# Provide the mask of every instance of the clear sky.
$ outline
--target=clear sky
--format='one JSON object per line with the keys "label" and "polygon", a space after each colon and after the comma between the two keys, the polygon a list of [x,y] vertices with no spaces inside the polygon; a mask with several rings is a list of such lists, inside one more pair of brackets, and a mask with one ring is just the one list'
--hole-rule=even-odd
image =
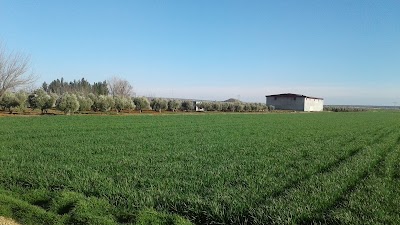
{"label": "clear sky", "polygon": [[125,78],[134,86],[137,95],[223,100],[231,97],[246,101],[265,102],[265,95],[291,92],[325,98],[325,104],[343,104],[400,105],[400,0],[378,0],[334,0],[296,1],[211,0],[201,1],[187,0],[121,1],[11,0],[0,0],[0,39],[7,48],[31,54],[33,71],[40,77],[36,85],[63,77],[68,81],[85,77],[89,82],[102,81],[114,76]]}

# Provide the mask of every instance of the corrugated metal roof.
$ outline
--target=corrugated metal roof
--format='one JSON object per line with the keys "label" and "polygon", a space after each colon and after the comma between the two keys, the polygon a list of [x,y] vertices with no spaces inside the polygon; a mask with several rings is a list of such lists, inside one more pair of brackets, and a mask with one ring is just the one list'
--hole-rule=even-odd
{"label": "corrugated metal roof", "polygon": [[306,98],[319,99],[323,100],[323,98],[314,97],[297,94],[289,93],[284,93],[282,94],[266,95],[266,97],[302,97]]}

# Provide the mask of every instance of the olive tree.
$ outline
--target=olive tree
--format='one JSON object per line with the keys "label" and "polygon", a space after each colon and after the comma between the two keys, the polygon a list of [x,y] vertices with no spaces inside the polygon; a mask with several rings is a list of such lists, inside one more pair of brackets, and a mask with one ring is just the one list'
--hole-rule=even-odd
{"label": "olive tree", "polygon": [[20,105],[19,99],[18,99],[14,93],[10,92],[6,92],[1,96],[0,101],[0,107],[1,105],[4,109],[8,109],[9,112],[12,113],[12,108],[14,108]]}
{"label": "olive tree", "polygon": [[38,89],[28,96],[28,102],[31,108],[34,109],[38,108],[41,109],[42,113],[47,113],[49,109],[53,107],[57,99],[57,95],[53,93],[51,94],[49,94],[42,89]]}
{"label": "olive tree", "polygon": [[221,111],[222,111],[226,112],[230,110],[229,108],[229,104],[224,102],[225,103],[221,103]]}
{"label": "olive tree", "polygon": [[226,103],[228,104],[228,111],[233,112],[235,112],[236,108],[234,103],[230,102]]}
{"label": "olive tree", "polygon": [[244,109],[244,104],[243,104],[240,102],[235,102],[233,105],[233,107],[234,111],[238,112],[242,112]]}
{"label": "olive tree", "polygon": [[8,53],[0,42],[0,97],[7,91],[20,87],[32,84],[37,78],[31,73],[27,73],[30,67],[30,57],[21,53],[15,52]]}
{"label": "olive tree", "polygon": [[178,110],[181,104],[182,103],[178,100],[169,100],[168,103],[168,110],[175,112],[177,110]]}
{"label": "olive tree", "polygon": [[100,110],[99,109],[97,106],[98,106],[98,98],[95,94],[91,93],[89,93],[88,96],[88,98],[92,100],[93,104],[92,103],[91,109],[96,112]]}
{"label": "olive tree", "polygon": [[243,109],[243,110],[247,112],[251,111],[251,108],[250,103],[245,103]]}
{"label": "olive tree", "polygon": [[77,96],[74,94],[65,93],[59,97],[56,103],[57,110],[58,109],[62,111],[66,114],[68,115],[77,111],[78,111],[79,107],[79,102]]}
{"label": "olive tree", "polygon": [[83,96],[84,95],[77,95],[77,99],[79,103],[79,107],[78,111],[80,112],[84,111],[88,111],[92,109],[92,104],[93,106],[94,102],[91,98]]}
{"label": "olive tree", "polygon": [[25,112],[26,108],[27,110],[28,102],[28,94],[24,91],[20,90],[22,91],[20,91],[16,93],[15,94],[16,98],[18,99],[19,105],[17,107],[18,110],[22,112]]}
{"label": "olive tree", "polygon": [[181,105],[181,110],[186,111],[192,111],[195,107],[193,102],[194,101],[186,100],[182,102]]}
{"label": "olive tree", "polygon": [[101,111],[103,112],[110,111],[113,107],[114,109],[115,103],[114,98],[112,96],[100,95],[97,100],[96,104],[96,108]]}
{"label": "olive tree", "polygon": [[214,102],[210,105],[213,105],[211,107],[213,111],[221,111],[222,110],[222,106],[220,102]]}
{"label": "olive tree", "polygon": [[205,110],[206,111],[213,111],[212,103],[208,101],[202,101],[200,105],[198,106],[201,108]]}
{"label": "olive tree", "polygon": [[166,100],[164,99],[159,98],[155,98],[154,100],[153,98],[150,104],[151,108],[155,111],[161,112],[162,110],[166,110],[168,106],[168,104]]}
{"label": "olive tree", "polygon": [[150,109],[150,104],[147,98],[145,97],[135,97],[137,98],[133,98],[133,101],[136,107],[136,109],[140,111],[141,113],[142,111],[143,110]]}
{"label": "olive tree", "polygon": [[130,110],[134,109],[135,107],[135,106],[131,98],[128,98],[120,96],[116,96],[114,97],[115,105],[115,109],[119,112],[120,112],[125,109]]}
{"label": "olive tree", "polygon": [[262,111],[263,109],[263,105],[260,103],[252,103],[250,104],[252,111],[257,112]]}
{"label": "olive tree", "polygon": [[266,104],[260,103],[261,107],[261,110],[264,111],[269,111],[269,108]]}

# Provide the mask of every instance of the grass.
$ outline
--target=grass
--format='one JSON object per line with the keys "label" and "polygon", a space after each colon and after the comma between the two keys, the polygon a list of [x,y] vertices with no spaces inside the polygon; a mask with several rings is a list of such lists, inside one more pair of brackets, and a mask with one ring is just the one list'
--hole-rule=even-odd
{"label": "grass", "polygon": [[361,224],[400,223],[400,114],[395,112],[364,112],[356,113],[237,114],[217,114],[109,116],[0,117],[0,190],[0,215],[9,216],[27,224],[37,224],[37,220],[51,221],[55,224],[185,224],[236,223],[267,224],[350,223]]}

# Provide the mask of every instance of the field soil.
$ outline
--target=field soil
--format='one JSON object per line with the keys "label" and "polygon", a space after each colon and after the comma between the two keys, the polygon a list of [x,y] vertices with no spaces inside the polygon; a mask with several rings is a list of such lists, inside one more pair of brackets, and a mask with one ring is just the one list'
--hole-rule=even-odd
{"label": "field soil", "polygon": [[0,216],[0,225],[20,225],[20,224],[16,222],[11,219],[10,219]]}

